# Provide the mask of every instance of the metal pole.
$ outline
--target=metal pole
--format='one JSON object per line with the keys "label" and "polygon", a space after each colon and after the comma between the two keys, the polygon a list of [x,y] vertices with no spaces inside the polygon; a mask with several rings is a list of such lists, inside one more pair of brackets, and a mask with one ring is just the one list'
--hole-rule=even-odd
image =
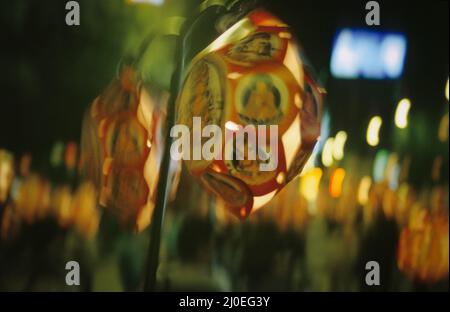
{"label": "metal pole", "polygon": [[[171,157],[170,156],[170,148],[173,140],[170,136],[170,130],[175,122],[176,99],[177,99],[182,80],[182,74],[186,66],[184,55],[185,45],[188,45],[186,38],[189,38],[191,28],[199,19],[201,14],[205,12],[207,8],[219,7],[226,8],[222,3],[228,1],[205,1],[197,13],[192,19],[188,19],[183,26],[177,41],[175,55],[176,69],[172,76],[170,95],[167,108],[167,122],[165,131],[164,150],[157,188],[156,201],[150,228],[150,238],[147,256],[145,280],[144,285],[144,291],[156,291],[156,276],[159,260],[162,227],[167,203],[170,185],[168,185],[169,173]],[[245,0],[230,0],[233,5],[237,3],[245,3]],[[249,0],[247,4],[250,3],[255,4],[256,0]]]}
{"label": "metal pole", "polygon": [[150,231],[150,238],[147,257],[146,268],[146,272],[144,286],[144,291],[156,291],[156,275],[159,262],[160,245],[162,228],[166,208],[170,185],[168,183],[170,164],[171,159],[170,154],[170,148],[173,140],[170,136],[170,130],[175,122],[176,99],[177,99],[182,78],[181,76],[184,69],[184,60],[183,56],[185,35],[188,33],[189,28],[196,19],[185,21],[177,41],[175,54],[176,68],[172,76],[170,95],[167,107],[167,122],[165,132],[164,149],[157,189],[155,208],[153,214]]}
{"label": "metal pole", "polygon": [[[144,291],[156,291],[156,274],[159,261],[160,244],[162,228],[167,202],[170,184],[168,186],[169,172],[171,159],[170,154],[170,148],[172,143],[172,139],[170,136],[170,130],[175,122],[175,115],[176,99],[178,95],[180,76],[180,69],[178,64],[177,68],[172,77],[170,96],[167,107],[167,122],[165,132],[164,149],[157,188],[156,201],[150,228],[150,238],[147,257],[146,270],[147,270],[145,280]],[[176,54],[176,59],[179,61],[181,40],[180,37],[177,41]]]}

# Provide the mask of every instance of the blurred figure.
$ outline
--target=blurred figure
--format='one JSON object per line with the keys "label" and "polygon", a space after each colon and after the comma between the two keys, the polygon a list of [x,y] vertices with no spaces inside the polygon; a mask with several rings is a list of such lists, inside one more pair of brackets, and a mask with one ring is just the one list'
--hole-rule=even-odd
{"label": "blurred figure", "polygon": [[241,233],[240,238],[242,241],[242,252],[240,260],[240,269],[239,276],[240,280],[239,291],[277,291],[286,290],[289,286],[288,272],[292,267],[288,264],[290,260],[289,255],[285,247],[285,242],[275,223],[271,222],[265,222],[257,225],[247,224]]}
{"label": "blurred figure", "polygon": [[213,228],[207,219],[203,219],[195,216],[187,216],[182,222],[178,234],[176,246],[177,246],[178,260],[160,265],[158,272],[158,279],[159,289],[165,291],[231,291],[230,283],[226,275],[216,266],[212,266],[213,236]]}
{"label": "blurred figure", "polygon": [[[366,227],[361,234],[361,240],[359,253],[357,257],[358,260],[355,267],[361,291],[392,291],[393,281],[393,272],[395,268],[395,262],[396,250],[399,233],[398,227],[395,221],[386,217],[381,208],[376,208],[373,212],[371,223],[366,225]],[[365,282],[365,277],[367,273],[365,266],[368,261],[377,261],[382,269],[380,271],[380,280],[383,281],[380,286],[368,286]]]}

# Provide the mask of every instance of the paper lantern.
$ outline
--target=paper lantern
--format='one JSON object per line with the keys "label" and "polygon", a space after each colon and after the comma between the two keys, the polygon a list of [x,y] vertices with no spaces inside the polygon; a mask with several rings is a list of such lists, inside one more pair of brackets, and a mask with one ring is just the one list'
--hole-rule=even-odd
{"label": "paper lantern", "polygon": [[[202,52],[194,58],[187,72],[177,104],[177,123],[187,126],[191,132],[195,132],[195,117],[200,117],[201,125],[214,125],[222,129],[218,141],[220,146],[212,158],[184,157],[187,168],[209,190],[223,199],[232,213],[241,218],[246,218],[251,212],[263,206],[290,181],[299,174],[309,157],[319,135],[323,91],[312,78],[311,71],[299,54],[299,49],[287,25],[269,13],[263,10],[254,10],[229,29]],[[261,165],[268,159],[277,159],[277,165],[270,170],[261,170]],[[203,149],[209,138],[202,137],[199,145],[192,142],[190,149],[194,152]],[[238,135],[245,131],[244,151],[234,147]],[[277,125],[277,134],[272,132],[270,125]],[[257,158],[250,157],[249,151],[256,151]],[[277,144],[271,145],[266,142],[273,140]],[[272,146],[278,147],[272,150]]]}
{"label": "paper lantern", "polygon": [[88,179],[92,181],[99,191],[99,205],[109,208],[118,218],[120,224],[132,227],[135,231],[141,231],[149,224],[154,206],[155,194],[163,148],[162,139],[162,128],[165,121],[165,104],[169,95],[155,89],[150,92],[140,83],[133,69],[125,67],[120,76],[92,104],[85,117],[83,125],[81,163],[81,171]]}

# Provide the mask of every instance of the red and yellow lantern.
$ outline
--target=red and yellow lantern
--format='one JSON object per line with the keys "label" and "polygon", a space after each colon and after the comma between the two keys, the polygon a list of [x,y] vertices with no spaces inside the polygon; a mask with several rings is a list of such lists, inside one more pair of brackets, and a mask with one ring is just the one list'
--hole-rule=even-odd
{"label": "red and yellow lantern", "polygon": [[[177,123],[185,125],[192,131],[194,127],[194,117],[201,117],[201,125],[216,125],[222,130],[220,148],[217,152],[220,156],[209,160],[203,159],[191,159],[184,161],[190,173],[197,177],[206,188],[223,199],[232,213],[241,218],[247,217],[250,213],[266,204],[290,181],[299,174],[309,157],[320,133],[320,119],[324,90],[318,86],[312,77],[310,71],[300,56],[298,47],[288,26],[271,14],[263,10],[254,10],[218,38],[209,46],[193,59],[185,77],[184,83],[178,100]],[[272,157],[277,157],[278,161],[276,169],[267,171],[260,170],[260,166],[265,160],[258,156],[256,159],[249,158],[245,151],[234,150],[235,134],[247,130],[246,135],[258,138],[257,146],[244,145],[249,151],[262,149]],[[268,138],[275,140],[278,147],[275,151],[267,144]],[[226,153],[241,153],[243,159],[237,160]],[[277,126],[277,132],[274,138],[270,126]],[[266,145],[258,143],[260,137],[265,139]],[[248,125],[256,126],[249,130]],[[249,139],[245,144],[252,144]],[[193,146],[192,150],[199,147]]]}
{"label": "red and yellow lantern", "polygon": [[125,68],[122,72],[120,78],[114,81],[92,104],[85,118],[83,129],[81,163],[81,169],[83,174],[94,183],[99,193],[99,203],[110,210],[118,217],[119,223],[131,227],[136,231],[141,231],[149,224],[154,206],[155,194],[163,146],[162,138],[165,115],[165,104],[169,95],[162,92],[151,94],[142,85],[131,68]]}

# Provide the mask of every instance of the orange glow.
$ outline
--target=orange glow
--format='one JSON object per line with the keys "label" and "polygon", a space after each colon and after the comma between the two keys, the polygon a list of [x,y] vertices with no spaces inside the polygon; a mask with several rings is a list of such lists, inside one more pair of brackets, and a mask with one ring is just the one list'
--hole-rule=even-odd
{"label": "orange glow", "polygon": [[314,202],[317,197],[318,191],[319,193],[320,182],[322,175],[322,170],[319,168],[313,168],[302,176],[301,178],[300,185],[300,190],[301,194],[310,202]]}
{"label": "orange glow", "polygon": [[70,210],[73,224],[78,233],[87,239],[94,237],[97,233],[100,220],[99,212],[97,211],[96,196],[97,198],[96,190],[93,184],[89,183],[84,183],[80,185],[80,186],[72,197]]}
{"label": "orange glow", "polygon": [[65,158],[65,163],[66,167],[70,170],[72,170],[75,168],[77,159],[77,144],[73,142],[69,142],[66,146],[65,155],[64,160]]}
{"label": "orange glow", "polygon": [[370,176],[364,176],[361,180],[359,185],[358,192],[358,201],[360,205],[364,205],[368,203],[369,199],[369,194],[370,188],[372,184],[372,180]]}
{"label": "orange glow", "polygon": [[345,170],[341,168],[336,168],[333,172],[330,179],[329,190],[330,194],[333,198],[337,198],[341,196],[342,190],[342,186],[345,176]]}
{"label": "orange glow", "polygon": [[418,211],[411,217],[416,220],[410,220],[409,225],[402,230],[398,244],[397,263],[399,270],[411,279],[430,284],[445,278],[449,272],[449,232],[448,215],[443,215],[439,214],[433,215],[425,210]]}

